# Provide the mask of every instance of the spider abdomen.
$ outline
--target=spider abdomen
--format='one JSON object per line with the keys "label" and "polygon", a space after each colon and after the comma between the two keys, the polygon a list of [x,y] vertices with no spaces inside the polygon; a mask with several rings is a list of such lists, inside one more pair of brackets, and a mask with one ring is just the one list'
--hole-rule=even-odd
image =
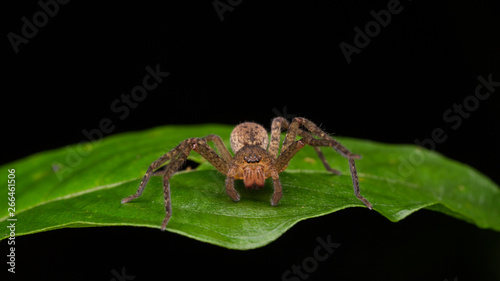
{"label": "spider abdomen", "polygon": [[236,126],[231,133],[230,138],[231,147],[234,153],[237,153],[242,147],[251,145],[255,145],[260,147],[266,150],[269,142],[267,131],[260,125],[256,123],[250,122],[245,122]]}

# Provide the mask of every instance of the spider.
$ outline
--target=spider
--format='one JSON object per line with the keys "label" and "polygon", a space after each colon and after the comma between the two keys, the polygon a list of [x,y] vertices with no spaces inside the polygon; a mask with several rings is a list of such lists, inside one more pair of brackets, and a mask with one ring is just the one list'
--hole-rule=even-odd
{"label": "spider", "polygon": [[[151,176],[162,173],[163,177],[164,200],[166,214],[160,229],[165,230],[172,213],[169,181],[172,176],[183,164],[192,150],[198,153],[207,160],[220,172],[226,176],[225,186],[226,192],[233,201],[239,201],[240,197],[234,186],[235,180],[243,180],[246,189],[262,189],[265,184],[265,179],[271,177],[273,182],[273,193],[271,199],[271,206],[277,205],[282,196],[282,186],[278,175],[285,170],[293,156],[307,144],[313,147],[326,169],[334,174],[341,174],[330,167],[319,147],[330,147],[348,159],[355,196],[360,200],[371,210],[372,206],[360,193],[358,179],[354,159],[361,159],[360,155],[354,154],[331,137],[312,122],[305,118],[295,117],[290,124],[284,117],[276,117],[272,122],[270,142],[267,132],[261,125],[251,122],[245,122],[236,126],[230,134],[230,142],[234,157],[230,153],[219,136],[211,134],[201,138],[191,138],[187,139],[152,163],[144,176],[136,193],[120,201],[126,203],[141,196]],[[282,129],[288,130],[282,145],[280,154],[278,154],[280,138]],[[219,152],[218,155],[207,143],[212,141]],[[169,160],[169,164],[160,167]],[[295,140],[298,135],[301,139]],[[308,130],[302,130],[301,126]]]}

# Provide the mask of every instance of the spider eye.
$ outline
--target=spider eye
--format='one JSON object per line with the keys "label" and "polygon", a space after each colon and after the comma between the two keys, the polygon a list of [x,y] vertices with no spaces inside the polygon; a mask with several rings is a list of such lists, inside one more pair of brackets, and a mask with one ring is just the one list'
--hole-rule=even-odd
{"label": "spider eye", "polygon": [[245,156],[244,159],[247,163],[257,163],[263,158],[259,155],[252,155],[250,156]]}

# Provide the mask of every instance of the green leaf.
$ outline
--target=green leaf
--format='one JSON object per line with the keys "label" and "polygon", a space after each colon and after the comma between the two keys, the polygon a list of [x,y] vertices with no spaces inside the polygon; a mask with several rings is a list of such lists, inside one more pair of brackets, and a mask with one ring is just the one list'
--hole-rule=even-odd
{"label": "green leaf", "polygon": [[[193,126],[167,126],[144,131],[115,135],[93,143],[82,143],[40,153],[2,166],[0,170],[5,181],[8,177],[8,169],[15,169],[15,194],[9,195],[7,191],[2,192],[3,202],[13,195],[15,199],[15,217],[10,217],[6,203],[0,210],[1,239],[9,238],[8,225],[15,223],[16,236],[69,227],[119,226],[145,226],[159,229],[164,216],[163,196],[161,178],[153,176],[141,197],[126,204],[119,201],[135,192],[149,164],[187,138],[215,133],[227,141],[232,126],[209,124]],[[193,151],[189,159],[202,163],[197,169],[178,172],[171,180],[173,214],[166,230],[202,241],[233,249],[250,249],[263,246],[276,239],[299,221],[327,214],[350,207],[365,207],[354,195],[347,161],[330,149],[322,149],[330,164],[344,174],[338,176],[327,173],[312,148],[306,147],[294,157],[286,171],[280,174],[284,195],[278,206],[271,207],[272,181],[267,181],[264,190],[248,190],[238,181],[236,186],[242,201],[235,203],[225,194],[224,177]],[[373,205],[375,211],[395,222],[422,208],[438,211],[484,228],[500,231],[500,194],[498,186],[485,176],[468,166],[449,159],[437,153],[412,145],[391,145],[356,139],[336,138],[354,153],[363,154],[363,159],[357,161],[361,192]]]}

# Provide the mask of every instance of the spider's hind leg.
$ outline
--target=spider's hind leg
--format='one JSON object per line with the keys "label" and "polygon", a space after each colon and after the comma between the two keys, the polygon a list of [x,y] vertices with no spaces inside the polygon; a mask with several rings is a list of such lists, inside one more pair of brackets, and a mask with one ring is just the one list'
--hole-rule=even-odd
{"label": "spider's hind leg", "polygon": [[316,147],[313,147],[317,154],[319,158],[323,164],[326,170],[336,175],[340,175],[343,174],[339,171],[335,169],[331,168],[331,167],[328,163],[320,148],[315,146]]}

